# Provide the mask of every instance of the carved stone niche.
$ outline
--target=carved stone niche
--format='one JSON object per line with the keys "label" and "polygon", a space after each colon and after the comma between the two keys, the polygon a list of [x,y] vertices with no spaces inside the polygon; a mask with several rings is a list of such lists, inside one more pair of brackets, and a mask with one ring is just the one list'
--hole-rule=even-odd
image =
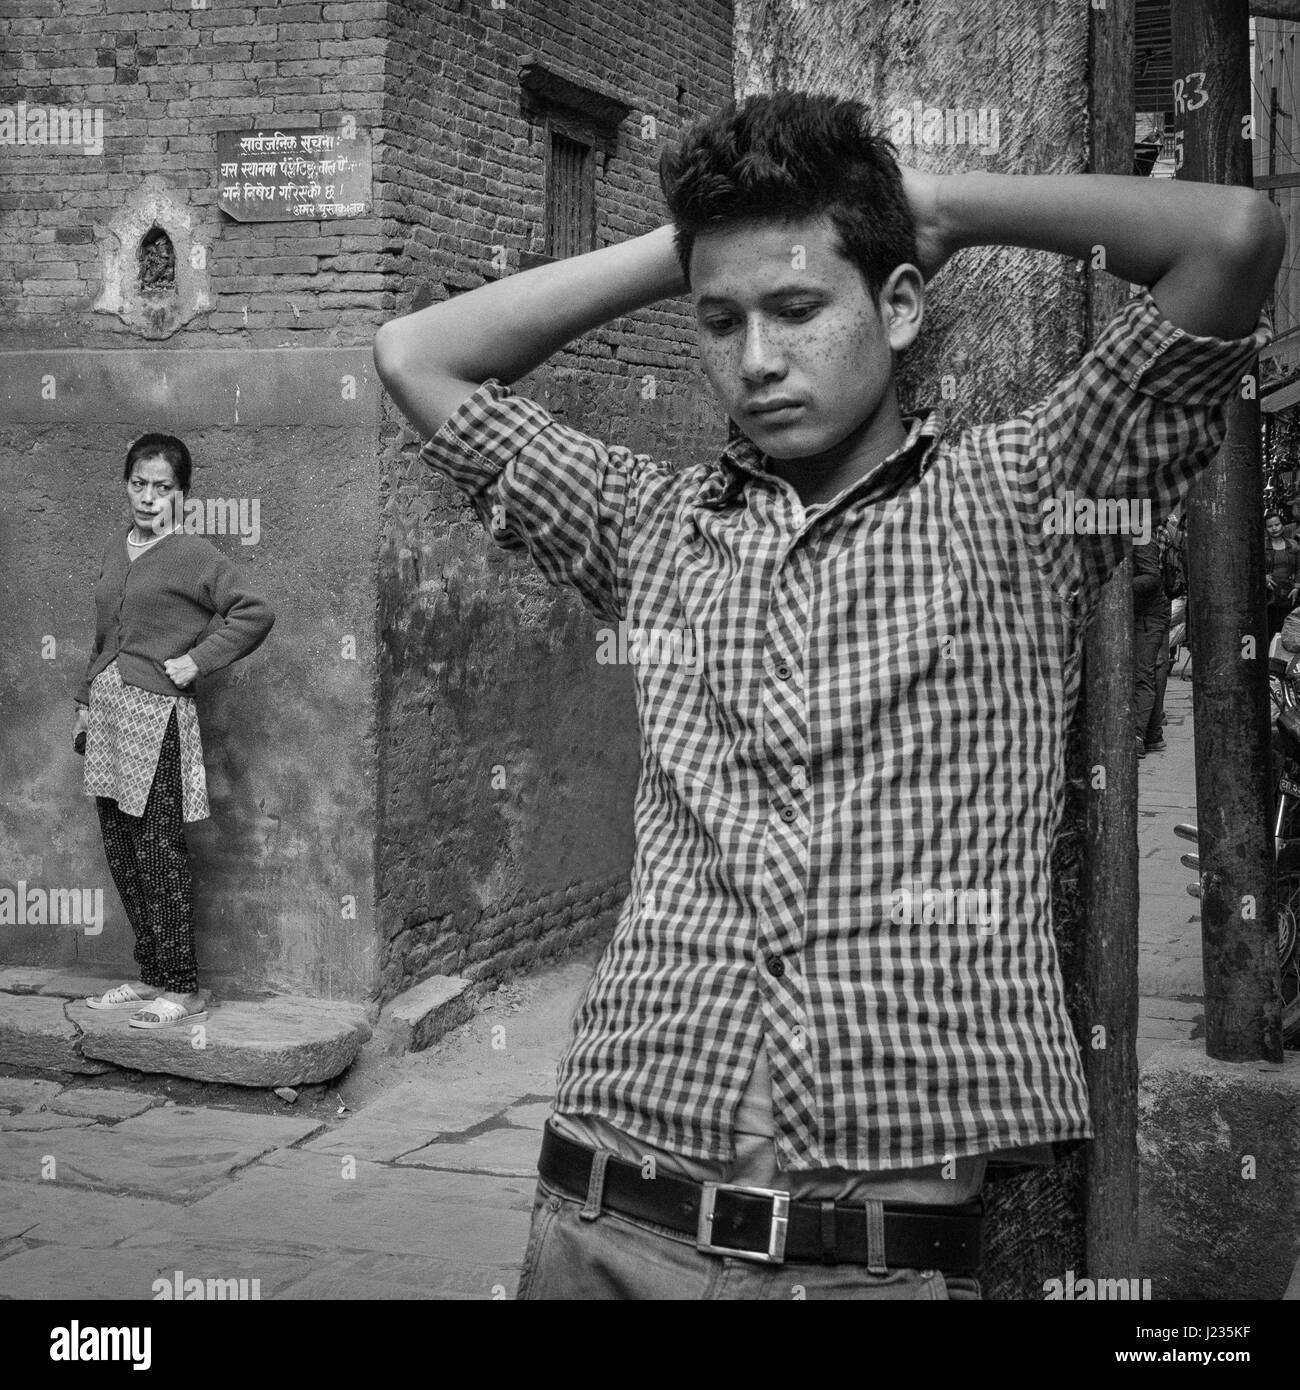
{"label": "carved stone niche", "polygon": [[148,176],[106,227],[97,227],[104,287],[93,307],[95,312],[115,314],[130,327],[150,339],[166,339],[200,313],[211,309],[209,272],[207,266],[208,246],[198,243],[192,212],[157,175]]}

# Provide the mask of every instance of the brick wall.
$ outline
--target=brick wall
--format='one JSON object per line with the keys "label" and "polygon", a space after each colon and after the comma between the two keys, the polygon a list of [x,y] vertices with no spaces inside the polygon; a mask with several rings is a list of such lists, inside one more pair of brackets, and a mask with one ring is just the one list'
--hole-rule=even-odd
{"label": "brick wall", "polygon": [[[565,949],[612,923],[632,860],[631,804],[636,772],[636,720],[627,672],[595,665],[596,625],[571,597],[547,588],[526,564],[491,547],[456,490],[418,464],[415,437],[391,417],[382,452],[379,915],[381,984],[385,996],[432,972],[490,979]],[[546,133],[522,108],[518,69],[533,54],[580,81],[615,91],[631,108],[597,179],[597,244],[619,241],[652,229],[666,218],[654,170],[663,142],[731,95],[731,6],[718,3],[517,3],[496,11],[489,4],[392,4],[382,208],[402,228],[392,273],[402,311],[499,277],[494,249],[504,247],[508,274],[541,247]],[[726,431],[695,364],[693,327],[685,302],[654,307],[594,332],[519,386],[579,427],[646,452],[686,461],[723,443]]]}
{"label": "brick wall", "polygon": [[196,218],[198,238],[207,245],[212,304],[184,330],[188,337],[240,334],[242,341],[280,345],[288,334],[318,336],[340,345],[368,341],[383,310],[387,263],[379,216],[328,222],[237,223],[218,212],[216,132],[262,125],[333,129],[346,112],[364,129],[377,125],[383,100],[385,2],[230,4],[217,0],[195,9],[182,0],[18,0],[0,23],[0,104],[102,109],[103,154],[39,145],[0,147],[5,176],[0,188],[0,319],[29,346],[42,338],[83,343],[134,339],[125,323],[91,308],[100,287],[104,230],[110,217],[151,173],[182,193]]}

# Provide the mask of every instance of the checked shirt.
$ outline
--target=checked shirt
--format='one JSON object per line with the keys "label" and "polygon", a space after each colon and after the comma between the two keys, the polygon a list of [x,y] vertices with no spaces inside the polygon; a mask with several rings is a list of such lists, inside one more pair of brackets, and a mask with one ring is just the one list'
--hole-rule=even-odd
{"label": "checked shirt", "polygon": [[778,1158],[785,1169],[896,1170],[1025,1145],[1090,1135],[1081,1059],[1066,1009],[1052,927],[1049,856],[1062,805],[1066,732],[1080,684],[1082,630],[1128,539],[1087,533],[1087,502],[1150,502],[1152,526],[1176,506],[1223,439],[1226,402],[1270,334],[1264,319],[1252,337],[1228,341],[1189,335],[1169,324],[1146,293],[1126,304],[1075,369],[1021,415],[945,438],[932,416],[911,418],[904,446],[827,505],[809,513],[749,440],[734,441],[716,461],[677,467],[579,433],[493,379],[480,386],[423,448],[422,457],[462,488],[499,545],[526,552],[547,580],[572,587],[606,626],[598,637],[632,663],[642,740],[630,893],[577,1014],[558,1080],[557,1112],[598,1117],[646,1143],[697,1159],[730,1159],[733,1117],[760,1047],[767,1049]]}

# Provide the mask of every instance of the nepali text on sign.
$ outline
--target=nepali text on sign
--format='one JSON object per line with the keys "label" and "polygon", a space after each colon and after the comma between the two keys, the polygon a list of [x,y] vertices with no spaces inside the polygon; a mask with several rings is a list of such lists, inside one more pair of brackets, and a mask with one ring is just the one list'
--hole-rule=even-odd
{"label": "nepali text on sign", "polygon": [[218,131],[219,208],[240,221],[294,221],[304,219],[332,219],[367,215],[371,210],[371,156],[369,135],[361,131],[345,136],[336,130]]}

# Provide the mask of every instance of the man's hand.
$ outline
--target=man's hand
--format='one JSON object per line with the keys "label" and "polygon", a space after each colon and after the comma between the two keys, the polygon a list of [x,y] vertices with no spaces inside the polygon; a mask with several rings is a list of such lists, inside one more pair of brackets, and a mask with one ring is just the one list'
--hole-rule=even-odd
{"label": "man's hand", "polygon": [[915,222],[918,254],[917,265],[927,283],[938,272],[956,248],[949,244],[942,221],[940,201],[940,183],[942,176],[927,173],[899,164],[903,185]]}
{"label": "man's hand", "polygon": [[198,668],[188,654],[179,658],[169,659],[163,663],[165,672],[170,680],[178,687],[185,688],[195,680],[199,673]]}

